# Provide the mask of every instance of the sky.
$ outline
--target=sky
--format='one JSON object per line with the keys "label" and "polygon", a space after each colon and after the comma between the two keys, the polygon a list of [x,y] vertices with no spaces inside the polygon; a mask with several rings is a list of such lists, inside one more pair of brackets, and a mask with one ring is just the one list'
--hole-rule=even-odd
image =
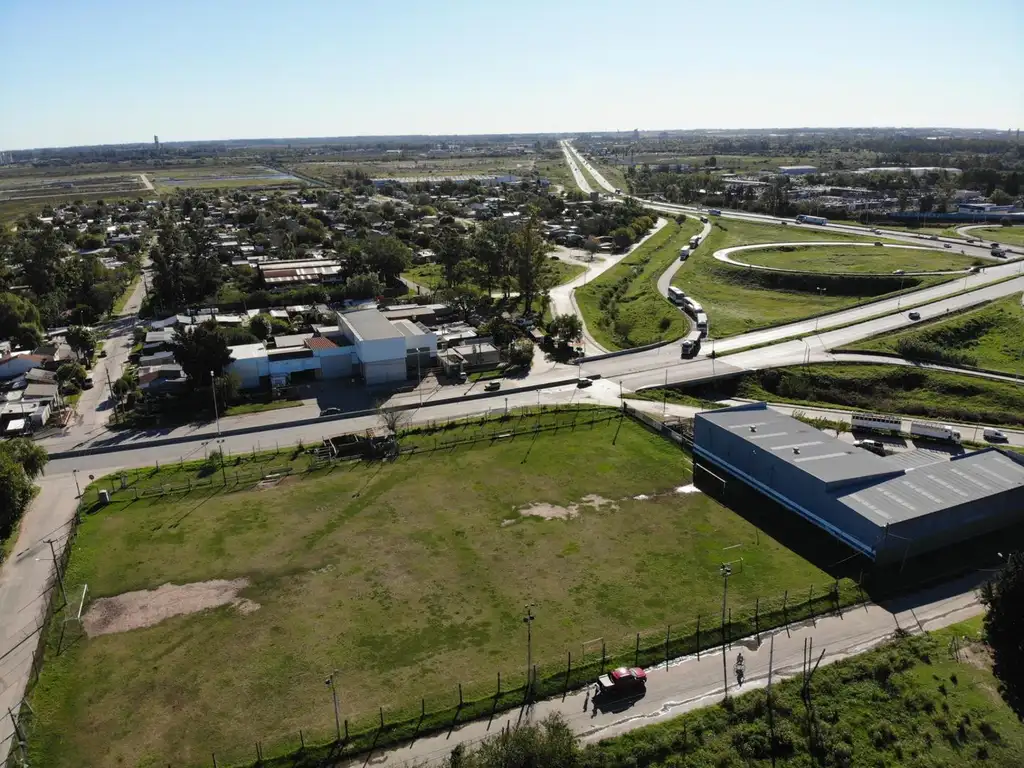
{"label": "sky", "polygon": [[379,0],[183,0],[148,2],[113,0],[0,0],[0,149],[139,142],[251,138],[371,135],[566,132],[708,128],[887,126],[1024,128],[1024,3],[1020,0],[816,0],[721,0],[696,4],[690,0],[515,0]]}

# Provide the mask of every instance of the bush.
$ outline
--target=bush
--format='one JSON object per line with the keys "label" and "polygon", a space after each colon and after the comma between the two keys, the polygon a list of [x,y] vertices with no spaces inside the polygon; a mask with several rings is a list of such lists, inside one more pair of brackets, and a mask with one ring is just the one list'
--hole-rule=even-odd
{"label": "bush", "polygon": [[207,457],[203,462],[198,473],[198,477],[206,477],[211,475],[220,470],[223,460],[223,455],[221,449],[214,449],[208,453]]}

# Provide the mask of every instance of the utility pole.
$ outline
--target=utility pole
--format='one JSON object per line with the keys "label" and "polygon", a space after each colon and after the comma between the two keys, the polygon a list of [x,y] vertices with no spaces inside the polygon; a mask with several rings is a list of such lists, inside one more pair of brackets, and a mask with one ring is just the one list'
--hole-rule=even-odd
{"label": "utility pole", "polygon": [[339,706],[335,682],[335,678],[337,674],[336,668],[325,681],[325,684],[330,686],[332,694],[334,713],[336,724],[336,733],[337,741],[341,742],[341,732]]}
{"label": "utility pole", "polygon": [[227,485],[225,461],[224,457],[219,420],[219,415],[216,394],[214,371],[210,370],[211,380],[211,392],[213,399],[213,403],[215,414],[217,437],[217,448],[220,454],[220,461],[222,473],[223,485]]}
{"label": "utility pole", "polygon": [[58,561],[54,545],[54,541],[51,539],[46,539],[46,543],[49,544],[60,589],[65,605],[69,605],[59,561]]}
{"label": "utility pole", "polygon": [[110,397],[114,402],[115,414],[116,416],[118,413],[118,401],[113,392],[111,379],[109,369],[110,368],[104,367],[104,371],[108,382],[108,390]]}
{"label": "utility pole", "polygon": [[731,574],[731,565],[723,564],[720,569],[723,579],[723,595],[721,621],[722,649],[723,678],[724,684],[725,696],[727,699],[729,695],[726,651],[726,643],[725,632],[728,578]]}
{"label": "utility pole", "polygon": [[73,473],[74,481],[76,486],[77,498],[81,499],[82,495],[77,477],[78,470],[73,468]]}
{"label": "utility pole", "polygon": [[532,623],[535,618],[532,612],[532,604],[525,607],[526,614],[523,620],[527,627],[527,678],[526,689],[528,698],[531,694],[533,685],[532,674]]}

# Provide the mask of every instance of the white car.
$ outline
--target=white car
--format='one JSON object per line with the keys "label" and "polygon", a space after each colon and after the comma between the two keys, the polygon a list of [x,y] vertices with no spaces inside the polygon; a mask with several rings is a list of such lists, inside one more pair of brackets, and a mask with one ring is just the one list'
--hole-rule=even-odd
{"label": "white car", "polygon": [[993,442],[1007,442],[1007,437],[1005,433],[998,429],[992,428],[985,428],[983,431],[983,436],[986,441]]}

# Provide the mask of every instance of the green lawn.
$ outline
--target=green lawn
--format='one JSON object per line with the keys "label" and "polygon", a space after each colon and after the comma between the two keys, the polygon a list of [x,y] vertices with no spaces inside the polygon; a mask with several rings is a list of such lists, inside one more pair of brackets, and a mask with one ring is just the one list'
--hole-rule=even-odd
{"label": "green lawn", "polygon": [[[769,721],[767,692],[758,690],[738,696],[729,703],[706,708],[584,748],[581,763],[585,768],[628,766],[635,768],[673,768],[677,766],[771,766],[773,725],[778,766],[916,766],[934,768],[957,768],[986,765],[1001,768],[1016,768],[1024,764],[1024,727],[998,693],[998,685],[991,672],[988,651],[980,639],[980,621],[974,620],[929,634],[898,639],[872,651],[818,669],[812,677],[810,710],[803,702],[800,675],[772,687],[772,722]],[[949,650],[955,636],[960,648],[959,659]]]}
{"label": "green lawn", "polygon": [[607,181],[615,187],[621,189],[624,193],[628,192],[628,186],[624,172],[621,166],[591,162],[591,164]]}
{"label": "green lawn", "polygon": [[927,322],[904,331],[887,334],[855,343],[843,348],[851,350],[892,352],[911,358],[970,365],[1017,375],[1024,374],[1024,311],[1021,294],[1016,294],[941,320]]}
{"label": "green lawn", "polygon": [[671,220],[658,232],[618,264],[576,291],[575,296],[590,334],[603,346],[610,350],[628,348],[681,337],[690,329],[686,316],[657,291],[657,280],[678,257],[679,249],[688,243],[690,237],[701,230],[698,219],[688,217],[682,226]]}
{"label": "green lawn", "polygon": [[430,263],[432,264],[414,265],[403,272],[401,276],[406,279],[433,290],[443,287],[444,281],[443,269],[440,264]]}
{"label": "green lawn", "polygon": [[828,241],[873,242],[873,240],[837,232],[821,232],[793,226],[785,227],[759,224],[743,221],[715,219],[711,233],[676,275],[672,283],[703,304],[709,318],[710,334],[713,338],[722,338],[876,300],[901,289],[921,288],[939,282],[941,278],[888,277],[808,275],[789,275],[742,268],[721,263],[712,257],[715,250],[736,245],[779,242]]}
{"label": "green lawn", "polygon": [[988,243],[995,242],[1016,246],[1024,246],[1024,226],[1017,226],[1015,227],[989,227],[969,230],[968,233],[971,237],[981,238]]}
{"label": "green lawn", "polygon": [[[553,286],[568,282],[584,272],[587,268],[582,265],[568,263],[554,258],[550,258],[545,261],[542,271],[542,281]],[[432,290],[437,290],[443,288],[445,283],[443,268],[440,264],[426,264],[413,266],[402,273],[402,277]],[[518,281],[512,280],[512,291],[517,291]],[[493,290],[499,290],[496,285]]]}
{"label": "green lawn", "polygon": [[544,159],[538,159],[534,167],[541,178],[547,178],[554,185],[562,185],[566,190],[575,189],[576,185],[570,169],[563,156],[560,152],[558,158]]}
{"label": "green lawn", "polygon": [[736,397],[810,405],[847,407],[852,409],[917,416],[932,419],[1016,426],[1024,425],[1024,388],[1008,382],[993,381],[972,376],[898,365],[835,363],[756,371],[712,386],[700,386],[681,390],[700,398],[714,400]]}
{"label": "green lawn", "polygon": [[[460,681],[468,699],[492,694],[499,670],[504,691],[523,683],[523,604],[534,603],[534,660],[561,681],[568,650],[578,666],[581,642],[605,637],[609,654],[633,652],[636,632],[648,630],[660,654],[667,624],[676,633],[692,631],[697,614],[716,616],[721,598],[720,562],[743,555],[744,564],[729,581],[733,616],[752,609],[755,598],[807,592],[811,583],[819,596],[832,579],[702,493],[679,494],[673,490],[691,480],[690,461],[678,448],[632,422],[617,419],[589,425],[586,410],[574,428],[566,411],[406,436],[403,446],[420,446],[424,452],[392,463],[353,462],[288,479],[273,489],[235,488],[235,457],[227,460],[228,492],[219,484],[161,500],[131,501],[133,490],[117,492],[111,505],[84,516],[65,577],[70,589],[87,582],[92,599],[163,585],[245,577],[251,584],[240,594],[260,607],[247,615],[229,606],[166,620],[150,628],[80,639],[57,657],[55,625],[41,677],[33,695],[32,764],[45,766],[208,765],[213,751],[222,765],[251,757],[256,739],[269,751],[305,731],[307,742],[333,733],[333,714],[323,678],[337,668],[343,717],[372,733],[380,705],[388,719],[419,716],[421,696],[429,711],[440,698],[453,705]],[[572,520],[523,517],[519,510],[536,503],[583,506]],[[197,467],[171,465],[152,475],[141,473],[145,486],[197,478]],[[522,435],[431,452],[434,442],[472,435],[493,436],[516,427]],[[558,431],[529,432],[536,419],[563,425]]]}
{"label": "green lawn", "polygon": [[304,401],[298,400],[277,400],[266,403],[251,403],[229,406],[222,415],[225,417],[296,407],[302,406]]}
{"label": "green lawn", "polygon": [[859,273],[890,274],[897,269],[912,272],[963,270],[973,265],[989,263],[981,260],[950,252],[924,248],[916,249],[864,246],[846,247],[838,246],[823,246],[819,247],[785,247],[744,251],[733,254],[732,258],[745,263],[792,270],[827,273]]}

